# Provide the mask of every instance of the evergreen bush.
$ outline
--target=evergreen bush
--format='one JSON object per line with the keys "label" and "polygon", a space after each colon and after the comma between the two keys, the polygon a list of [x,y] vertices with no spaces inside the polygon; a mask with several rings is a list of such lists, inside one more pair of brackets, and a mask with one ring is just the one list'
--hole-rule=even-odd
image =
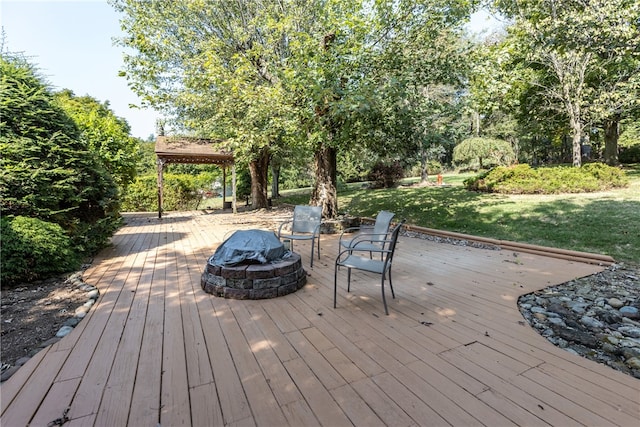
{"label": "evergreen bush", "polygon": [[79,256],[72,243],[71,239],[59,225],[38,219],[21,216],[5,216],[0,221],[0,250],[2,261],[2,267],[0,275],[3,285],[12,284],[22,281],[27,281],[69,271],[78,268],[80,264]]}
{"label": "evergreen bush", "polygon": [[628,185],[628,179],[622,170],[599,163],[591,163],[578,168],[562,166],[553,167],[533,168],[526,164],[508,167],[500,166],[487,171],[465,181],[465,185],[468,190],[509,194],[553,194],[591,192],[624,187]]}
{"label": "evergreen bush", "polygon": [[[22,59],[1,55],[0,60],[0,164],[0,212],[3,217],[27,217],[45,223],[56,223],[71,242],[75,256],[64,256],[69,259],[74,259],[87,255],[104,246],[120,223],[118,193],[117,186],[96,155],[89,150],[75,123],[56,103],[50,90],[38,77],[32,66]],[[14,254],[4,247],[21,249],[21,242],[11,242],[12,236],[20,237],[19,233],[3,236],[3,275],[5,266],[15,262],[20,264],[20,257],[25,256],[22,250]],[[71,265],[50,257],[43,257],[39,261],[37,276],[47,271],[59,271],[60,267]],[[47,261],[53,265],[46,266]]]}

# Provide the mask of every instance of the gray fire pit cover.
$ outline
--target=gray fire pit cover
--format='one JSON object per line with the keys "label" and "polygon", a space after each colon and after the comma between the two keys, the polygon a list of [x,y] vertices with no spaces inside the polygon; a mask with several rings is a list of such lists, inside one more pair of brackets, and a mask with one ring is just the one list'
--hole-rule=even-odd
{"label": "gray fire pit cover", "polygon": [[247,261],[252,261],[261,263],[265,263],[283,258],[285,251],[283,245],[273,231],[253,230],[238,230],[219,246],[213,255],[209,258],[208,263],[212,265],[225,266],[232,266]]}

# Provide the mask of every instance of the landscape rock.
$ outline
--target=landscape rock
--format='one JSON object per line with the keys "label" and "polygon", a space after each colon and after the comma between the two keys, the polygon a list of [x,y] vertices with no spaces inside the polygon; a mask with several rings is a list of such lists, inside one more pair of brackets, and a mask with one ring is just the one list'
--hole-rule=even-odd
{"label": "landscape rock", "polygon": [[640,319],[640,311],[637,307],[631,306],[624,306],[619,309],[620,314],[625,317],[631,319]]}
{"label": "landscape rock", "polygon": [[57,337],[61,338],[69,334],[74,328],[70,326],[62,326],[56,334],[56,338]]}
{"label": "landscape rock", "polygon": [[637,267],[627,267],[622,264],[614,264],[601,273],[535,292],[521,297],[519,301],[520,311],[533,328],[555,345],[577,355],[602,363],[640,379],[640,312],[640,282]]}

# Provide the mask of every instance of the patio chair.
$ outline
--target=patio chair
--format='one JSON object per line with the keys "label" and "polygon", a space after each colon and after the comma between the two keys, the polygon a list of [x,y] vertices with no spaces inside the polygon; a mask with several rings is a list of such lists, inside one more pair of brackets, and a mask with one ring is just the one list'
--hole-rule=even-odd
{"label": "patio chair", "polygon": [[[374,226],[353,227],[345,229],[341,234],[339,238],[339,249],[354,247],[357,243],[359,250],[365,250],[370,247],[373,250],[384,249],[384,242],[388,237],[391,221],[396,214],[385,210],[378,212]],[[355,236],[347,234],[345,237],[345,233],[355,233]],[[371,256],[373,251],[369,253]]]}
{"label": "patio chair", "polygon": [[317,241],[317,250],[319,260],[320,258],[320,229],[322,218],[322,206],[307,206],[300,205],[295,206],[292,220],[286,221],[280,224],[277,235],[281,239],[289,239],[291,242],[291,251],[293,248],[293,240],[311,240],[311,257],[310,266],[313,267],[314,249]]}
{"label": "patio chair", "polygon": [[[347,292],[350,292],[351,274],[352,269],[360,270],[381,275],[381,284],[382,298],[386,315],[389,315],[386,299],[384,286],[386,277],[388,276],[392,297],[395,298],[395,294],[393,288],[391,273],[392,262],[399,233],[406,220],[402,220],[392,230],[388,238],[383,241],[377,240],[368,241],[364,240],[358,242],[353,246],[346,249],[342,250],[336,259],[334,273],[334,308],[336,308],[337,300],[337,276],[339,267],[347,267]],[[362,256],[357,253],[372,252],[381,253],[382,259],[378,260],[371,257]],[[382,243],[382,248],[369,246],[369,245]],[[361,244],[364,249],[360,249]]]}

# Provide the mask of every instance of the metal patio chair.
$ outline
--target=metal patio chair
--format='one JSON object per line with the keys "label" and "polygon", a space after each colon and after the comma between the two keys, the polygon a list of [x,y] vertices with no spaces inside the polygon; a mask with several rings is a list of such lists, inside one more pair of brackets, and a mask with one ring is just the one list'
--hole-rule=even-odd
{"label": "metal patio chair", "polygon": [[[391,221],[396,214],[383,210],[378,213],[373,227],[368,226],[352,227],[345,229],[341,234],[339,238],[339,249],[354,247],[357,243],[359,250],[366,250],[366,248],[370,248],[374,250],[379,249],[384,249],[384,243],[388,238],[389,230],[391,225]],[[357,233],[351,236],[350,233]]]}
{"label": "metal patio chair", "polygon": [[[392,230],[388,238],[383,241],[377,240],[362,240],[347,248],[341,251],[335,261],[334,278],[334,308],[336,308],[337,300],[337,276],[339,267],[347,267],[347,292],[350,292],[351,276],[351,270],[355,269],[373,273],[380,274],[381,278],[381,289],[383,302],[386,316],[389,314],[385,294],[385,280],[388,276],[392,297],[395,298],[392,281],[391,272],[392,262],[399,233],[406,220],[402,220]],[[376,253],[381,253],[381,260],[375,259],[371,256],[368,257],[360,255],[365,252]],[[374,247],[370,245],[382,244],[382,247]]]}
{"label": "metal patio chair", "polygon": [[293,218],[280,224],[277,235],[281,239],[289,239],[291,242],[291,251],[293,248],[293,240],[311,240],[311,257],[310,266],[313,267],[314,251],[317,240],[317,250],[319,260],[320,258],[320,230],[322,219],[322,206],[309,206],[299,205],[294,208]]}

